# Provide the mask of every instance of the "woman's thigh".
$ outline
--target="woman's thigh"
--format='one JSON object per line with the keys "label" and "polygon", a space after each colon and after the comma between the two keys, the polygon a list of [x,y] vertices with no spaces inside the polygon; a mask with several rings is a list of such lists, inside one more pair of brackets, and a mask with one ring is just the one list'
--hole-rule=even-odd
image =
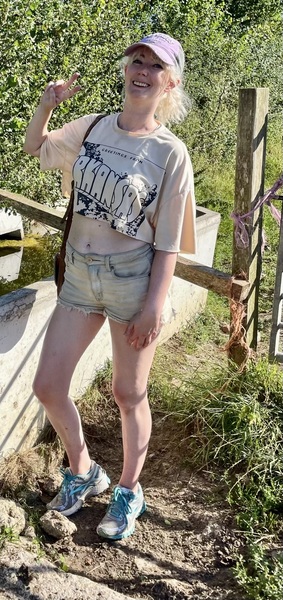
{"label": "woman's thigh", "polygon": [[150,370],[158,341],[157,339],[147,346],[139,350],[135,349],[127,343],[124,333],[126,326],[109,319],[112,339],[113,359],[113,389],[116,399],[120,399],[124,403],[135,404],[146,398],[147,384]]}
{"label": "woman's thigh", "polygon": [[87,315],[76,309],[69,310],[57,305],[50,321],[46,334],[39,363],[37,375],[50,386],[57,386],[59,381],[61,392],[68,391],[71,378],[75,368],[80,358],[88,346],[94,338],[104,323],[105,319],[102,315],[94,313]]}

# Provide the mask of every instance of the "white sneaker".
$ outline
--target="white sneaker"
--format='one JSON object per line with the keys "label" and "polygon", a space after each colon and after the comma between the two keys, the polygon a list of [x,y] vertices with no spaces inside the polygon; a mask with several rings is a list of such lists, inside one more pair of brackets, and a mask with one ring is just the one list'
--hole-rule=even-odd
{"label": "white sneaker", "polygon": [[135,529],[135,521],[146,509],[146,504],[144,500],[143,492],[139,483],[138,486],[138,490],[136,494],[119,485],[114,488],[110,502],[105,516],[97,527],[97,533],[101,536],[108,539],[117,540],[125,538],[131,535]]}

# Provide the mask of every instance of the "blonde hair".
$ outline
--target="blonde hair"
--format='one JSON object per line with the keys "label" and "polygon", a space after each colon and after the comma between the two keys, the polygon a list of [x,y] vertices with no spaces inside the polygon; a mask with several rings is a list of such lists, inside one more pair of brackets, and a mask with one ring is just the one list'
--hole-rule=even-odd
{"label": "blonde hair", "polygon": [[[184,89],[182,82],[182,75],[178,69],[165,63],[156,55],[152,51],[152,56],[156,58],[169,75],[170,80],[176,84],[174,88],[172,88],[162,96],[158,105],[156,112],[156,118],[164,124],[171,123],[178,123],[184,120],[191,106],[191,102],[187,93]],[[138,49],[130,55],[122,58],[121,65],[123,76],[125,73],[125,69],[127,65],[132,63],[139,55],[139,51]]]}

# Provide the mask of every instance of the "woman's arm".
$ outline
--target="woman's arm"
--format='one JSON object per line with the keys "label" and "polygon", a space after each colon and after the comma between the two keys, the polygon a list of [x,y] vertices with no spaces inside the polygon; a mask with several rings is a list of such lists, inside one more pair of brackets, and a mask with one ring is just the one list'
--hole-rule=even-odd
{"label": "woman's arm", "polygon": [[53,109],[65,100],[69,99],[80,90],[80,86],[76,85],[70,89],[71,85],[78,79],[79,74],[75,72],[67,82],[62,80],[55,82],[50,82],[47,86],[42,96],[38,107],[27,128],[25,141],[23,149],[26,153],[39,157],[40,155],[40,148],[45,139],[48,132],[48,124],[52,114]]}
{"label": "woman's arm", "polygon": [[177,253],[156,250],[152,265],[149,287],[145,304],[142,312],[137,314],[127,327],[125,333],[128,343],[134,346],[137,350],[150,344],[158,335],[163,324],[161,320],[162,312],[168,290],[174,274],[177,257]]}

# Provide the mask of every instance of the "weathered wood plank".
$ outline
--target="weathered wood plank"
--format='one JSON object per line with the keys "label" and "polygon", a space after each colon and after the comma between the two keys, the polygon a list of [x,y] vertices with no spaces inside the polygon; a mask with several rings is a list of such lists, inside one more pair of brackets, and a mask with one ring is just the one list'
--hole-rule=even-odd
{"label": "weathered wood plank", "polygon": [[64,224],[62,221],[62,212],[29,199],[19,194],[14,193],[1,189],[0,190],[0,202],[7,202],[22,215],[28,218],[47,225],[58,230],[64,230]]}
{"label": "weathered wood plank", "polygon": [[178,260],[176,266],[174,275],[179,277],[194,284],[214,292],[220,295],[240,301],[246,298],[249,292],[249,282],[242,280],[233,278],[231,275],[210,267],[197,263],[182,256],[178,256]]}
{"label": "weathered wood plank", "polygon": [[[264,192],[264,177],[266,146],[269,88],[240,89],[239,98],[237,148],[234,213],[239,216],[249,213],[255,207],[257,202]],[[245,316],[242,324],[245,331],[245,341],[247,346],[256,349],[257,343],[258,317],[258,300],[261,266],[262,224],[262,209],[258,209],[247,221],[249,236],[249,243],[247,247],[238,248],[234,235],[233,248],[232,272],[236,275],[241,272],[245,273],[246,279],[250,281],[250,292],[245,302]],[[237,364],[241,364],[245,358],[246,349],[243,344],[231,349],[231,357]]]}

